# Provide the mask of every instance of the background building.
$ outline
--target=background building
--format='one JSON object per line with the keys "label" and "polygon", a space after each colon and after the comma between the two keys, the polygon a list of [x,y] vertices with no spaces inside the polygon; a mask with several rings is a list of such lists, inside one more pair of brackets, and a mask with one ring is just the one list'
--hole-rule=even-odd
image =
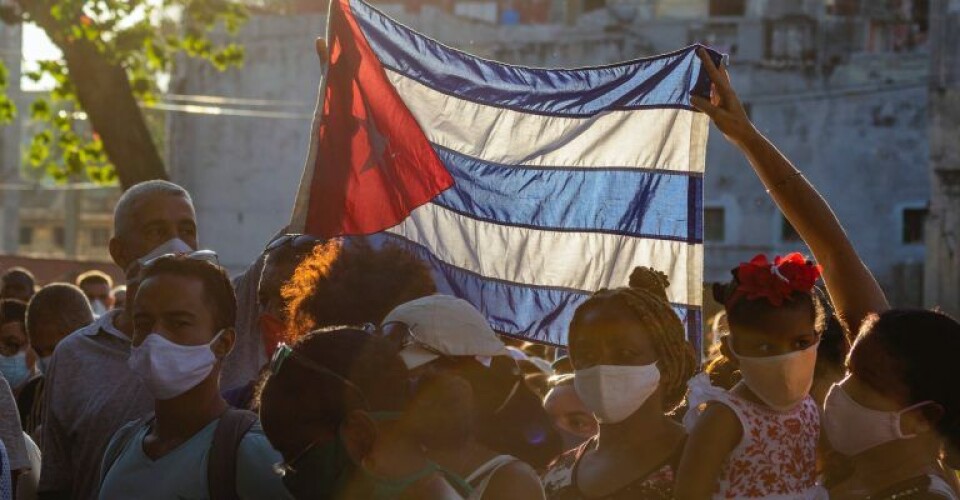
{"label": "background building", "polygon": [[[955,133],[960,114],[953,95],[958,87],[953,50],[931,50],[931,46],[957,47],[957,25],[930,23],[931,19],[957,19],[955,2],[916,0],[499,0],[486,1],[400,0],[375,2],[385,12],[443,42],[481,56],[523,65],[565,67],[604,64],[669,51],[701,41],[730,54],[734,81],[754,122],[790,156],[830,201],[867,264],[872,267],[895,305],[912,305],[932,305],[957,300],[959,264],[956,250],[957,198],[949,181],[956,166]],[[325,31],[325,3],[318,0],[275,0],[276,11],[255,13],[239,35],[246,50],[245,66],[221,73],[200,62],[180,61],[170,79],[165,153],[171,176],[194,194],[204,244],[221,252],[221,262],[236,271],[245,267],[287,222],[303,166],[319,73],[312,39]],[[714,129],[707,154],[706,195],[706,280],[727,280],[729,268],[755,254],[797,250],[801,244],[738,152]],[[103,243],[116,190],[41,190],[21,187],[1,190],[3,252],[87,259],[108,259]],[[0,172],[5,186],[17,182],[22,123],[0,134]],[[19,50],[19,33],[0,25],[4,57]],[[937,255],[924,272],[927,242]],[[932,181],[935,186],[932,219],[928,222]],[[19,67],[19,59],[12,58],[7,67]]]}

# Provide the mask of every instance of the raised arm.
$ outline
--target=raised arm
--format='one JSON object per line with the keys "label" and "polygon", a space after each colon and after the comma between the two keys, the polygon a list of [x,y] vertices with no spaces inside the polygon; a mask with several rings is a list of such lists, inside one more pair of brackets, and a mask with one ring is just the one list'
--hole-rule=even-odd
{"label": "raised arm", "polygon": [[697,96],[691,96],[692,105],[708,115],[729,141],[742,151],[784,215],[797,231],[824,269],[824,280],[839,319],[853,338],[867,315],[882,312],[890,308],[886,298],[875,278],[859,257],[840,223],[828,204],[795,166],[766,138],[756,129],[747,116],[731,84],[725,68],[716,68],[703,49],[699,49],[698,54],[713,83],[710,100]]}

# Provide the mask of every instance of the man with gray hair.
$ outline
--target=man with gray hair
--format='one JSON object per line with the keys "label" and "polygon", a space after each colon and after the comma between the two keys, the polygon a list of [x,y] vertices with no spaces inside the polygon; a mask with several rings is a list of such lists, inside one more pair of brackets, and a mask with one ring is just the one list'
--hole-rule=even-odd
{"label": "man with gray hair", "polygon": [[[43,459],[38,498],[96,498],[98,494],[99,465],[111,436],[125,423],[142,417],[153,408],[153,398],[127,365],[130,353],[133,324],[129,309],[114,309],[87,326],[71,334],[59,344],[49,364],[44,397],[45,415],[41,430]],[[114,210],[114,235],[109,244],[109,251],[114,262],[127,273],[127,284],[130,298],[135,296],[140,265],[151,258],[168,253],[183,253],[199,248],[195,210],[189,193],[181,187],[168,181],[155,180],[134,185],[122,195]]]}

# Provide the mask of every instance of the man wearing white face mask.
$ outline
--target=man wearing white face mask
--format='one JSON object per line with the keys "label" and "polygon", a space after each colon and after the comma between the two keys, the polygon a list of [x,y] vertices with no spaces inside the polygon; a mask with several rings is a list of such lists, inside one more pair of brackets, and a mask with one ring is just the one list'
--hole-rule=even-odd
{"label": "man wearing white face mask", "polygon": [[281,478],[273,473],[273,465],[282,459],[263,434],[255,413],[229,409],[219,392],[219,379],[223,361],[235,343],[236,300],[229,279],[218,266],[189,255],[162,257],[145,265],[139,289],[132,305],[135,325],[129,367],[143,383],[153,398],[155,413],[125,426],[116,433],[104,455],[100,499],[129,498],[150,499],[185,498],[286,498]]}
{"label": "man wearing white face mask", "polygon": [[[154,400],[143,384],[130,370],[127,364],[131,348],[132,320],[127,310],[113,310],[102,316],[94,323],[73,333],[61,342],[51,359],[44,397],[46,413],[42,426],[42,472],[38,490],[40,498],[96,498],[99,480],[98,464],[113,433],[126,422],[140,418],[151,410]],[[110,252],[115,264],[127,271],[128,280],[134,278],[139,270],[138,260],[169,253],[185,253],[197,248],[198,241],[195,211],[189,194],[181,187],[167,181],[149,181],[135,186],[126,191],[117,204],[114,214],[114,236],[110,242]],[[129,281],[130,297],[136,296],[136,283]]]}
{"label": "man wearing white face mask", "polygon": [[106,273],[97,270],[93,270],[82,274],[77,278],[76,283],[79,288],[83,291],[90,303],[94,313],[97,316],[101,316],[114,307],[115,300],[112,293],[113,281]]}

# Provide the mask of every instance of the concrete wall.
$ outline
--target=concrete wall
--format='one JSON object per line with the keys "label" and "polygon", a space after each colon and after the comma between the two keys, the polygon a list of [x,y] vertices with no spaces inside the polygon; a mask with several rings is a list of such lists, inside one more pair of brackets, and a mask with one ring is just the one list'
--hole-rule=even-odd
{"label": "concrete wall", "polygon": [[168,137],[171,176],[193,193],[198,213],[202,245],[216,249],[221,255],[221,262],[235,271],[254,260],[270,237],[288,222],[304,161],[319,74],[313,39],[325,30],[321,16],[277,17],[252,17],[243,31],[242,40],[246,50],[247,63],[242,70],[217,71],[204,64],[192,62],[181,65],[171,84],[171,91],[179,94],[223,96],[280,102],[265,106],[230,103],[221,105],[229,111],[256,115],[270,112],[277,117],[223,115],[192,113],[170,113]]}
{"label": "concrete wall", "polygon": [[931,151],[930,176],[934,186],[927,232],[927,243],[930,254],[925,295],[926,306],[938,306],[956,317],[960,317],[960,145],[956,142],[960,131],[960,56],[955,49],[960,42],[960,1],[937,0],[932,3],[932,21],[931,40],[933,44],[933,54],[931,60],[931,110],[930,131]]}
{"label": "concrete wall", "polygon": [[[732,67],[735,82],[759,126],[803,169],[831,203],[865,259],[891,293],[895,303],[920,303],[917,269],[924,257],[923,245],[901,245],[900,208],[926,204],[929,199],[926,76],[928,70],[926,54],[847,55],[826,70],[804,66],[771,66],[763,60],[763,20],[745,17],[732,35],[739,48]],[[309,121],[173,114],[170,120],[174,176],[195,192],[205,244],[221,251],[224,263],[236,268],[253,259],[271,233],[286,221],[300,174],[307,143]],[[577,26],[525,26],[505,28],[445,17],[428,9],[418,18],[405,21],[445,42],[487,57],[536,66],[571,66],[608,63],[684,46],[708,23],[679,20],[638,21],[626,30],[600,31],[585,20]],[[253,18],[243,34],[248,47],[248,64],[241,70],[221,74],[187,65],[181,73],[191,76],[178,84],[181,93],[302,101],[301,113],[311,112],[317,73],[311,42],[323,23],[320,17],[303,16],[295,18]],[[796,250],[796,244],[779,241],[780,216],[743,158],[714,129],[709,143],[705,192],[708,203],[726,208],[727,241],[707,244],[706,279],[727,279],[730,267],[756,253]],[[675,2],[680,12],[698,2]]]}

